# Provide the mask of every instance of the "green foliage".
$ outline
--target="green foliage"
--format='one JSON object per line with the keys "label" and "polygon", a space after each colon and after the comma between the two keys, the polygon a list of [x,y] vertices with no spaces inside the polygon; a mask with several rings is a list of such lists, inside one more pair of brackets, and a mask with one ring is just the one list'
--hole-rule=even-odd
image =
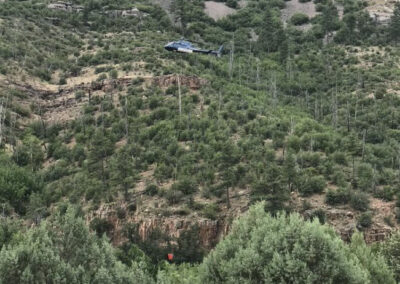
{"label": "green foliage", "polygon": [[326,215],[324,210],[322,209],[318,209],[313,211],[310,217],[311,220],[317,219],[321,224],[325,224],[326,219]]}
{"label": "green foliage", "polygon": [[186,177],[181,180],[175,183],[171,186],[171,190],[173,191],[177,191],[181,192],[186,195],[192,194],[196,192],[197,189],[194,183],[190,178]]}
{"label": "green foliage", "polygon": [[5,246],[9,245],[20,231],[22,231],[23,227],[20,221],[7,218],[6,219],[3,215],[2,219],[3,218],[1,222],[0,223],[0,252],[4,245]]}
{"label": "green foliage", "polygon": [[348,189],[340,188],[336,190],[328,190],[328,192],[326,194],[326,203],[330,205],[346,204],[349,202],[350,196]]}
{"label": "green foliage", "polygon": [[162,268],[157,275],[157,284],[167,284],[171,283],[182,284],[188,284],[199,283],[199,275],[197,266],[192,266],[188,264],[178,265],[165,263]]}
{"label": "green foliage", "polygon": [[64,215],[59,214],[50,222],[43,222],[39,227],[30,230],[13,243],[0,251],[0,281],[7,283],[25,283],[62,281],[80,283],[88,281],[95,283],[138,283],[152,283],[151,279],[146,273],[146,269],[139,263],[135,263],[130,269],[116,259],[113,249],[106,239],[100,239],[90,233],[83,220],[76,216],[76,211],[70,207]]}
{"label": "green foliage", "polygon": [[[148,1],[74,1],[85,9],[77,13],[51,10],[36,1],[5,1],[0,7],[0,73],[7,74],[10,84],[0,90],[0,104],[6,108],[5,116],[0,118],[2,141],[0,148],[12,153],[13,162],[0,160],[0,202],[6,216],[16,213],[37,225],[62,201],[77,203],[91,201],[92,208],[126,202],[127,207],[115,205],[119,221],[124,222],[139,208],[142,192],[134,192],[137,181],[173,184],[167,191],[151,184],[144,193],[158,205],[149,212],[166,216],[190,214],[215,219],[226,215],[217,204],[227,201],[229,192],[232,199],[243,198],[243,189],[248,189],[251,202],[265,200],[265,210],[274,214],[282,210],[290,210],[289,194],[295,190],[305,196],[324,193],[327,184],[339,186],[339,190],[328,190],[325,202],[332,206],[350,203],[355,210],[368,211],[369,194],[387,201],[392,200],[398,185],[400,122],[400,103],[395,84],[399,79],[398,65],[399,4],[388,26],[377,25],[359,1],[343,1],[344,15],[340,20],[336,3],[326,0],[316,0],[318,14],[310,20],[304,15],[293,15],[293,24],[302,24],[309,20],[309,31],[282,25],[281,14],[285,3],[281,0],[248,1],[247,6],[218,21],[214,21],[204,14],[204,1],[172,1],[170,15]],[[128,265],[138,262],[139,248],[157,265],[173,245],[180,243],[179,261],[199,262],[202,254],[193,232],[181,240],[172,240],[156,232],[149,237],[151,241],[142,243],[137,237],[122,249],[127,257],[118,256]],[[74,86],[60,86],[60,93],[34,90],[37,78],[52,85],[79,82],[73,78],[93,69],[99,81],[76,88],[74,110],[67,113],[77,117],[71,121],[54,124],[47,122],[50,103],[60,104],[57,108],[69,107],[73,96],[63,103],[59,99],[72,90]],[[162,48],[165,43],[182,35],[208,50],[224,43],[227,55],[217,59],[211,56],[168,53]],[[197,268],[169,266],[164,282],[197,281]],[[119,10],[135,7],[148,15],[141,17],[109,16]],[[113,229],[104,219],[94,219],[91,227],[100,235]],[[182,109],[179,113],[178,84],[159,76],[181,74]],[[285,268],[292,273],[305,267],[291,259]],[[112,283],[106,272],[99,271],[99,282]],[[324,219],[323,210],[314,210],[311,217]],[[197,88],[195,77],[205,79],[209,82]],[[237,7],[238,0],[224,1],[230,7]],[[124,79],[129,76],[120,72],[134,72],[135,80]],[[207,201],[196,202],[199,191]],[[275,282],[293,282],[293,279],[278,278]],[[377,278],[370,282],[380,283],[389,282]],[[174,209],[162,208],[166,205],[174,205]],[[256,265],[268,265],[256,259]],[[356,190],[350,194],[350,186]]]}
{"label": "green foliage", "polygon": [[355,210],[364,211],[368,210],[369,208],[369,199],[368,195],[362,192],[355,191],[350,193],[350,204]]}
{"label": "green foliage", "polygon": [[288,199],[289,190],[283,185],[283,180],[279,168],[275,166],[270,166],[272,167],[267,168],[266,175],[260,181],[254,182],[252,190],[252,195],[251,197],[253,201],[258,201],[263,200],[267,201],[266,205],[269,211],[273,213],[277,212],[284,209],[284,204]]}
{"label": "green foliage", "polygon": [[396,42],[398,42],[400,39],[400,31],[399,33],[400,27],[400,5],[399,3],[395,3],[393,14],[390,21],[389,30],[390,39]]}
{"label": "green foliage", "polygon": [[[231,232],[204,261],[200,268],[201,281],[208,283],[209,282],[229,283],[235,281],[250,283],[273,282],[290,282],[294,279],[299,282],[316,283],[324,282],[329,283],[374,283],[377,279],[384,280],[388,283],[394,282],[390,271],[380,257],[373,254],[363,243],[355,248],[349,248],[341,241],[331,229],[316,222],[306,222],[296,214],[288,216],[280,213],[275,219],[264,211],[264,204],[258,204],[250,209],[246,215],[235,222]],[[382,265],[382,270],[377,272],[379,265]]]}
{"label": "green foliage", "polygon": [[298,26],[303,25],[309,22],[309,17],[306,15],[301,13],[297,13],[293,15],[290,20],[293,25],[297,25]]}
{"label": "green foliage", "polygon": [[394,277],[393,272],[391,269],[390,265],[387,264],[383,256],[378,252],[374,251],[372,247],[367,245],[362,234],[357,232],[352,235],[350,246],[350,251],[357,257],[361,264],[366,270],[370,283],[396,283]]}
{"label": "green foliage", "polygon": [[205,217],[213,220],[217,219],[218,214],[219,210],[219,208],[217,204],[208,204],[203,208],[202,213]]}
{"label": "green foliage", "polygon": [[322,193],[326,186],[326,182],[324,177],[322,176],[305,176],[301,181],[299,186],[299,190],[302,194],[306,196],[310,195],[314,193]]}
{"label": "green foliage", "polygon": [[16,165],[6,157],[0,155],[0,203],[9,203],[15,209],[17,213],[25,213],[26,209],[26,203],[29,199],[30,194],[40,191],[42,187],[40,180],[35,176],[35,174],[28,170],[20,167]]}
{"label": "green foliage", "polygon": [[147,185],[145,190],[146,194],[152,196],[156,195],[159,191],[159,187],[158,189],[157,185],[153,184],[148,184],[150,185]]}
{"label": "green foliage", "polygon": [[400,233],[396,232],[388,239],[384,242],[380,248],[380,250],[385,259],[390,267],[394,273],[396,281],[400,281]]}
{"label": "green foliage", "polygon": [[113,225],[109,220],[105,219],[97,218],[97,217],[93,219],[90,224],[90,229],[96,232],[97,236],[100,237],[107,233],[111,233],[111,229],[112,231],[114,227]]}
{"label": "green foliage", "polygon": [[372,216],[371,212],[365,212],[361,214],[358,220],[358,226],[362,228],[367,228],[371,226],[372,224]]}

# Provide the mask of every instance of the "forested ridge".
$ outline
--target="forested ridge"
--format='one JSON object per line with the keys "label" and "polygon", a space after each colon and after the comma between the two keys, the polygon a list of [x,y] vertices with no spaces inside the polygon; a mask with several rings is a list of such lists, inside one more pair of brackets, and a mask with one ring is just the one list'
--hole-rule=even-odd
{"label": "forested ridge", "polygon": [[[400,213],[400,121],[399,74],[400,5],[395,4],[389,23],[380,23],[367,12],[368,3],[363,1],[295,0],[272,0],[224,1],[231,14],[216,20],[209,17],[203,0],[154,1],[100,0],[62,2],[4,0],[0,7],[0,283],[394,283],[400,279],[398,248]],[[205,49],[215,49],[224,44],[223,57],[167,52],[163,45],[182,37]],[[287,7],[294,4],[313,6],[316,12],[309,15],[296,12],[286,21]],[[173,263],[166,262],[167,253],[174,253]]]}

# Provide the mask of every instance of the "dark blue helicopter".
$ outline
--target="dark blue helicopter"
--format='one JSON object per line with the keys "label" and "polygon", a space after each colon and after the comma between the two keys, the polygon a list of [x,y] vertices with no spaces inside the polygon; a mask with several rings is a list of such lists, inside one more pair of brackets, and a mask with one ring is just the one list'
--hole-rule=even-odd
{"label": "dark blue helicopter", "polygon": [[218,50],[206,50],[197,48],[191,43],[187,41],[180,39],[182,40],[170,42],[163,47],[168,51],[172,51],[184,53],[199,53],[215,55],[215,56],[220,57],[222,53],[223,48],[222,44]]}

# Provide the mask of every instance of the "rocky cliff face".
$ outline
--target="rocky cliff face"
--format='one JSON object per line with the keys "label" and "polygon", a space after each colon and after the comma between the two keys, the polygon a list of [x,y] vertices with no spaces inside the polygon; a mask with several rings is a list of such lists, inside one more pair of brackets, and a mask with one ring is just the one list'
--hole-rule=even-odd
{"label": "rocky cliff face", "polygon": [[[88,224],[95,217],[108,220],[113,225],[113,229],[109,235],[114,245],[118,245],[124,242],[126,238],[123,233],[124,227],[128,224],[136,224],[140,238],[144,240],[149,236],[152,231],[157,229],[174,239],[180,238],[181,234],[193,226],[197,226],[199,230],[199,239],[202,246],[206,249],[212,249],[229,231],[231,227],[231,221],[238,217],[245,212],[248,207],[238,208],[229,212],[221,212],[221,217],[217,220],[211,220],[196,215],[184,216],[178,216],[174,215],[166,217],[159,214],[150,214],[147,209],[141,208],[123,218],[118,217],[117,208],[121,208],[125,209],[129,207],[127,204],[110,204],[103,205],[97,210],[90,213],[87,217]],[[306,199],[293,194],[291,202],[291,205],[307,219],[310,218],[315,210],[322,210],[325,215],[325,220],[327,224],[332,225],[344,241],[350,241],[352,234],[357,230],[361,230],[364,234],[365,239],[367,243],[382,241],[391,235],[392,231],[396,229],[397,225],[390,226],[383,221],[389,217],[394,219],[393,213],[395,204],[392,202],[387,202],[377,199],[373,199],[370,206],[373,217],[373,222],[370,228],[361,228],[358,224],[358,219],[361,213],[353,210],[347,206],[343,206],[339,208],[326,205],[324,201],[324,195],[316,195]],[[306,210],[302,210],[301,205],[305,199],[312,206]]]}
{"label": "rocky cliff face", "polygon": [[[293,193],[291,202],[296,211],[300,212],[305,218],[311,218],[317,209],[325,213],[325,222],[334,228],[344,241],[350,241],[352,234],[357,230],[362,231],[366,242],[370,243],[382,241],[391,235],[393,231],[398,229],[398,226],[395,221],[395,202],[386,202],[382,200],[374,198],[371,198],[370,209],[370,213],[372,216],[372,223],[370,227],[366,228],[361,227],[358,221],[362,213],[354,210],[348,205],[338,205],[334,207],[326,204],[324,195],[317,195],[306,198],[301,197]],[[304,210],[304,202],[308,203],[308,209]],[[393,223],[389,225],[390,221]]]}
{"label": "rocky cliff face", "polygon": [[201,245],[206,249],[210,249],[215,246],[222,237],[229,231],[230,225],[226,221],[222,220],[209,220],[205,219],[193,220],[187,219],[165,218],[157,218],[153,219],[141,219],[136,221],[139,225],[139,233],[142,239],[146,239],[146,238],[151,231],[155,229],[159,229],[168,235],[174,238],[179,238],[182,233],[183,232],[190,229],[194,225],[199,228],[199,237]]}
{"label": "rocky cliff face", "polygon": [[[109,232],[109,236],[114,245],[121,245],[126,239],[123,232],[124,228],[127,224],[136,224],[138,229],[138,233],[141,239],[144,240],[149,236],[152,231],[157,229],[173,239],[180,238],[181,234],[194,226],[197,226],[199,230],[199,239],[202,246],[207,249],[211,249],[229,232],[230,226],[230,222],[228,219],[212,220],[204,218],[183,217],[175,216],[168,217],[156,216],[146,216],[140,212],[137,212],[124,218],[118,217],[117,209],[111,204],[101,206],[98,210],[97,210],[90,213],[87,217],[87,221],[88,225],[95,217],[106,220],[113,225],[113,230]],[[121,204],[118,206],[126,206]]]}

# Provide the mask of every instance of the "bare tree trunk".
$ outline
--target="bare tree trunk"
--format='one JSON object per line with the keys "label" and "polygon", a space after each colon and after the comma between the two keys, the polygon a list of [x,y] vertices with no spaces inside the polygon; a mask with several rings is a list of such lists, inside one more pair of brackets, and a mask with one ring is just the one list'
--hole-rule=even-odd
{"label": "bare tree trunk", "polygon": [[355,158],[353,154],[352,161],[352,182],[354,185],[355,179]]}
{"label": "bare tree trunk", "polygon": [[260,69],[259,64],[259,60],[257,57],[256,61],[257,59],[256,74],[256,82],[257,90],[259,90],[260,80]]}
{"label": "bare tree trunk", "polygon": [[271,77],[270,87],[270,91],[271,91],[273,98],[273,102],[275,108],[276,106],[278,101],[277,94],[276,80],[276,76],[274,72]]}
{"label": "bare tree trunk", "polygon": [[106,185],[105,176],[105,162],[103,157],[101,160],[102,179],[102,181],[104,186]]}
{"label": "bare tree trunk", "polygon": [[356,97],[355,111],[354,114],[354,123],[355,125],[357,121],[357,117],[358,105],[358,94]]}
{"label": "bare tree trunk", "polygon": [[347,131],[350,132],[350,118],[351,120],[350,113],[350,109],[349,102],[347,99]]}
{"label": "bare tree trunk", "polygon": [[308,111],[309,105],[309,95],[308,90],[305,91],[306,99],[305,97],[306,101],[306,107]]}
{"label": "bare tree trunk", "polygon": [[178,87],[178,91],[179,99],[178,97],[179,103],[179,115],[181,118],[182,110],[181,94],[181,91],[180,76],[178,73],[177,77]]}
{"label": "bare tree trunk", "polygon": [[366,130],[365,128],[363,134],[363,138],[362,153],[362,159],[364,162],[365,147],[366,134]]}
{"label": "bare tree trunk", "polygon": [[314,106],[314,119],[317,120],[318,120],[318,101],[319,100],[315,99]]}
{"label": "bare tree trunk", "polygon": [[228,209],[231,208],[230,195],[230,190],[228,185],[226,188],[227,202],[227,207]]}
{"label": "bare tree trunk", "polygon": [[337,75],[336,73],[335,80],[335,91],[332,100],[333,100],[332,104],[333,102],[332,119],[333,128],[336,128],[337,126],[337,108],[338,110],[337,103]]}
{"label": "bare tree trunk", "polygon": [[234,46],[234,41],[235,39],[233,34],[233,40],[231,42],[230,60],[229,63],[229,75],[231,80],[232,80],[233,74],[234,57],[234,50],[235,44]]}
{"label": "bare tree trunk", "polygon": [[3,135],[2,137],[3,130],[2,126],[3,122],[3,102],[2,100],[0,107],[0,147],[2,143],[2,139]]}
{"label": "bare tree trunk", "polygon": [[293,135],[295,126],[295,123],[293,119],[293,116],[291,116],[290,119],[290,126],[289,135]]}
{"label": "bare tree trunk", "polygon": [[125,133],[127,141],[129,138],[129,129],[128,112],[128,103],[127,96],[125,96],[125,131],[127,133]]}

